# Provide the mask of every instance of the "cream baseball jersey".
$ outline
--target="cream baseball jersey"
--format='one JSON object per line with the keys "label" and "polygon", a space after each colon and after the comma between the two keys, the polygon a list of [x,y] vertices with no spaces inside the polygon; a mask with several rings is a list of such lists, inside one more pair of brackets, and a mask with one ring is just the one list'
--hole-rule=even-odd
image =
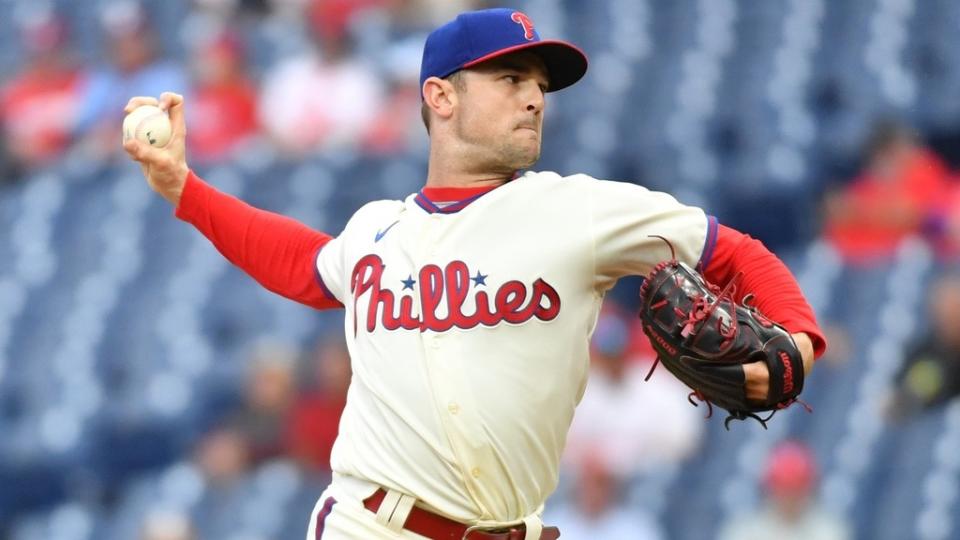
{"label": "cream baseball jersey", "polygon": [[657,263],[670,257],[670,247],[656,235],[670,240],[680,260],[695,266],[715,236],[716,224],[698,208],[682,205],[669,195],[630,184],[598,180],[582,175],[563,177],[551,172],[528,173],[472,200],[441,208],[415,193],[403,201],[380,201],[367,204],[354,215],[341,234],[323,247],[316,260],[319,277],[329,293],[345,306],[345,330],[354,373],[332,458],[334,473],[356,477],[418,497],[421,504],[462,522],[506,523],[537,513],[557,485],[560,456],[575,409],[586,385],[589,341],[605,291],[621,276],[647,273]]}

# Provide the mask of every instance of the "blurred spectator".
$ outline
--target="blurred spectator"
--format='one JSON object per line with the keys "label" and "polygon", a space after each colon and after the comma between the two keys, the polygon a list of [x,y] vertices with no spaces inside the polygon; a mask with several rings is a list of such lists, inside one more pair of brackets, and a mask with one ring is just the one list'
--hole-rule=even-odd
{"label": "blurred spectator", "polygon": [[224,31],[197,44],[192,58],[195,83],[191,93],[192,99],[188,110],[190,130],[189,142],[191,157],[201,162],[218,161],[230,156],[232,151],[250,140],[258,132],[257,89],[247,73],[243,43],[236,34]]}
{"label": "blurred spectator", "polygon": [[825,204],[825,235],[845,257],[854,262],[865,263],[891,256],[902,239],[911,235],[938,232],[942,227],[944,204],[949,187],[947,170],[941,159],[929,150],[923,147],[912,132],[899,124],[884,122],[877,125],[868,145],[866,171],[843,191],[828,195]]}
{"label": "blurred spectator", "polygon": [[765,504],[757,512],[738,517],[721,528],[719,540],[842,540],[852,538],[848,525],[815,505],[814,496],[818,480],[817,466],[811,450],[801,442],[787,441],[774,448],[769,457],[764,474],[763,487],[768,498]]}
{"label": "blurred spectator", "polygon": [[197,519],[194,525],[198,539],[223,538],[225,531],[235,531],[238,523],[237,509],[244,508],[251,495],[247,487],[251,461],[248,447],[244,436],[236,430],[229,428],[219,428],[209,433],[202,439],[195,452],[194,461],[204,480],[204,490],[202,496],[190,510]]}
{"label": "blurred spectator", "polygon": [[146,517],[141,535],[139,540],[196,540],[192,525],[188,516],[177,512],[154,512]]}
{"label": "blurred spectator", "polygon": [[241,436],[249,450],[251,460],[255,463],[282,455],[284,424],[295,395],[295,371],[296,353],[288,348],[275,343],[265,343],[256,347],[250,362],[243,403],[240,409],[228,418],[227,425]]}
{"label": "blurred spectator", "polygon": [[396,24],[410,28],[418,27],[425,28],[432,28],[442,24],[454,18],[461,12],[496,7],[500,4],[486,0],[397,0],[391,4],[392,17],[396,22]]}
{"label": "blurred spectator", "polygon": [[591,371],[584,395],[576,410],[569,434],[564,459],[566,463],[579,463],[595,451],[616,474],[631,475],[655,469],[664,464],[681,462],[697,448],[705,425],[699,409],[692,407],[686,398],[689,390],[663,368],[648,380],[644,380],[649,369],[649,363],[630,361],[627,354],[630,338],[626,321],[616,311],[606,311],[599,317],[593,338],[591,356]]}
{"label": "blurred spectator", "polygon": [[388,3],[374,16],[367,15],[352,22],[351,27],[356,36],[359,52],[367,58],[375,59],[383,74],[386,85],[386,97],[382,107],[363,136],[361,144],[366,153],[386,154],[408,151],[419,144],[425,148],[428,141],[420,113],[421,95],[419,72],[423,44],[430,29],[453,18],[460,12],[484,7],[486,2],[475,0],[448,0],[441,2],[430,0],[398,0]]}
{"label": "blurred spectator", "polygon": [[310,24],[316,47],[299,57],[294,57],[281,62],[267,72],[260,101],[261,122],[270,138],[286,153],[298,156],[329,148],[355,147],[370,127],[383,103],[384,89],[383,84],[371,66],[351,54],[347,22],[357,8],[344,1],[319,2],[311,11]]}
{"label": "blurred spectator", "polygon": [[307,12],[313,29],[322,40],[330,39],[336,41],[341,41],[348,36],[353,19],[362,13],[390,4],[392,0],[308,0]]}
{"label": "blurred spectator", "polygon": [[77,124],[76,105],[87,88],[87,74],[77,65],[69,51],[66,21],[59,17],[48,3],[38,2],[34,4],[23,4],[24,8],[15,19],[25,57],[24,67],[0,88],[0,145],[8,155],[9,164],[14,170],[39,166],[60,156],[71,142]]}
{"label": "blurred spectator", "polygon": [[609,469],[600,456],[586,456],[578,468],[571,501],[548,505],[544,518],[545,523],[559,527],[562,538],[581,539],[626,540],[653,540],[665,537],[654,519],[638,508],[625,504],[624,479]]}
{"label": "blurred spectator", "polygon": [[387,96],[383,105],[364,134],[361,144],[366,153],[377,154],[399,153],[412,147],[415,142],[419,141],[426,144],[428,140],[420,114],[421,95],[419,85],[419,54],[415,60],[416,69],[409,69],[410,57],[407,53],[407,48],[402,45],[398,45],[386,50],[388,70],[386,78],[387,84]]}
{"label": "blurred spectator", "polygon": [[250,468],[250,455],[249,448],[243,435],[236,430],[229,428],[218,428],[204,436],[198,445],[194,456],[194,460],[207,484],[208,489],[218,490],[231,488],[235,484],[242,480]]}
{"label": "blurred spectator", "polygon": [[321,341],[313,356],[310,368],[313,385],[300,396],[292,408],[287,424],[286,439],[286,452],[307,469],[327,472],[330,468],[330,454],[338,432],[340,417],[346,402],[351,376],[350,357],[341,336],[331,337]]}
{"label": "blurred spectator", "polygon": [[149,15],[141,4],[133,0],[112,0],[103,4],[100,15],[100,22],[105,38],[104,46],[110,58],[110,65],[102,66],[94,71],[87,96],[79,105],[79,128],[89,133],[85,141],[84,150],[91,155],[101,157],[120,151],[119,130],[124,115],[123,108],[131,96],[147,96],[158,97],[164,90],[184,94],[188,86],[186,73],[180,63],[162,58],[156,33],[150,23]]}
{"label": "blurred spectator", "polygon": [[944,231],[943,244],[940,249],[950,258],[956,260],[960,260],[960,177],[955,177],[949,193],[946,198],[947,202],[945,206],[944,214],[946,218],[944,222]]}
{"label": "blurred spectator", "polygon": [[271,0],[192,0],[195,12],[204,12],[225,18],[228,18],[239,15],[250,15],[259,16],[268,12],[271,4]]}
{"label": "blurred spectator", "polygon": [[941,405],[960,394],[960,274],[949,274],[942,277],[930,288],[928,302],[930,330],[915,340],[907,349],[906,361],[897,379],[897,386],[889,414],[895,419],[900,419],[918,411]]}

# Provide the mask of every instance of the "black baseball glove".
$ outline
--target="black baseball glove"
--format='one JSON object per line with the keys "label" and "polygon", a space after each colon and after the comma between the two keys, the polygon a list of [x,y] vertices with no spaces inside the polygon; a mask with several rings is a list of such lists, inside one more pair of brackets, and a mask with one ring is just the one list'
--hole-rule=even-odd
{"label": "black baseball glove", "polygon": [[[709,408],[708,417],[712,414],[712,404],[727,410],[729,414],[724,423],[728,430],[730,420],[752,417],[766,427],[766,423],[775,412],[794,403],[803,388],[804,372],[802,356],[788,331],[765,317],[749,303],[749,295],[739,305],[732,299],[735,277],[723,291],[708,282],[697,272],[675,258],[658,264],[647,277],[641,289],[641,305],[639,313],[643,328],[659,357],[647,377],[651,375],[657,364],[661,363],[680,380],[693,390],[688,399],[695,405],[694,398],[707,402]],[[746,394],[744,364],[757,361],[763,362],[768,366],[770,374],[769,392],[766,399],[760,402],[749,400]],[[756,413],[769,412],[769,416],[762,418]]]}

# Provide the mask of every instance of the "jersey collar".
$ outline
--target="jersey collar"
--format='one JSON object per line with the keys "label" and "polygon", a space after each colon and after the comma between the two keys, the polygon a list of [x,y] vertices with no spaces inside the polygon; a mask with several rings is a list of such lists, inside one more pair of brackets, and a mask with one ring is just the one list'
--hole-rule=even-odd
{"label": "jersey collar", "polygon": [[466,207],[472,202],[500,186],[485,186],[483,187],[424,187],[416,194],[414,201],[423,209],[430,214],[437,213],[442,213],[446,214],[455,213]]}

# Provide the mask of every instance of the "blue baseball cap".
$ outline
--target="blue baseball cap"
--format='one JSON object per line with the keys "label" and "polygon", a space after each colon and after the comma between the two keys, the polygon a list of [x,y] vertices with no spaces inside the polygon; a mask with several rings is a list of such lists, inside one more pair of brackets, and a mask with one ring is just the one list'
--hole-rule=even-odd
{"label": "blue baseball cap", "polygon": [[453,20],[434,30],[427,38],[423,53],[420,77],[421,92],[426,79],[433,76],[444,78],[458,71],[491,59],[522,50],[530,50],[542,58],[548,72],[549,82],[548,93],[568,87],[582,78],[587,69],[587,56],[577,47],[567,42],[556,40],[542,40],[529,17],[517,10],[505,8],[497,8],[462,13]]}

